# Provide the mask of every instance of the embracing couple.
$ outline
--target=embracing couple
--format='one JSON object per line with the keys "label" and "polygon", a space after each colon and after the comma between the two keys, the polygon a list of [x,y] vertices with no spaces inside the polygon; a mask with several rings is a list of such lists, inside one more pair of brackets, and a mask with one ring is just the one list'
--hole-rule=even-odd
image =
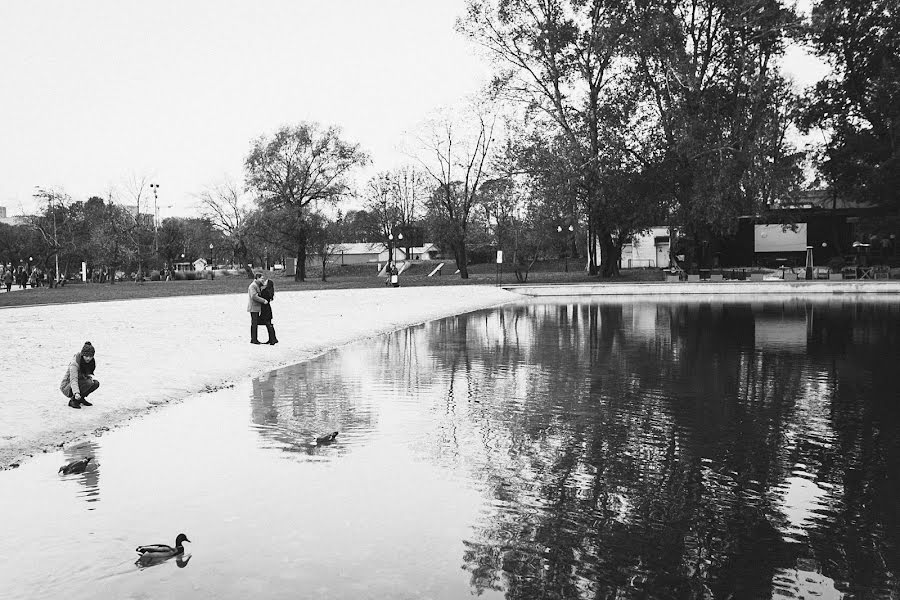
{"label": "embracing couple", "polygon": [[247,310],[251,317],[251,344],[260,344],[257,335],[258,325],[266,325],[269,340],[265,343],[272,345],[278,343],[272,323],[272,314],[271,303],[274,298],[274,284],[272,280],[266,278],[264,274],[259,272],[254,275],[254,280],[247,289],[249,298]]}

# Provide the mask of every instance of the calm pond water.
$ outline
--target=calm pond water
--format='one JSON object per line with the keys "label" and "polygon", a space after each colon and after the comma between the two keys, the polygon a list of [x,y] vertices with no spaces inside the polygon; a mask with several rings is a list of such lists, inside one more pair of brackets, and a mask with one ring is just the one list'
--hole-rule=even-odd
{"label": "calm pond water", "polygon": [[[0,473],[0,598],[466,598],[896,598],[900,593],[900,309],[895,299],[834,298],[824,301],[727,302],[626,300],[526,302],[430,323],[360,343],[149,415],[78,448],[36,457],[18,469]],[[172,543],[180,531],[191,539],[186,558],[143,569],[134,565],[137,544]],[[81,475],[57,476],[60,464],[88,454],[97,462]],[[316,446],[315,436],[340,431],[333,445]]]}

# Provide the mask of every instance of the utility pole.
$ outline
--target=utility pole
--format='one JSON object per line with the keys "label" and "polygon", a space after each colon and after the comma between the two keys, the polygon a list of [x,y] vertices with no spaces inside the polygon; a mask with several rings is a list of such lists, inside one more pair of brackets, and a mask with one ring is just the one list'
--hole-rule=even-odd
{"label": "utility pole", "polygon": [[[53,216],[54,232],[54,247],[55,269],[54,276],[58,281],[59,274],[58,255],[59,251],[57,230],[56,211],[51,207]],[[55,282],[50,282],[51,287],[55,286]]]}
{"label": "utility pole", "polygon": [[158,232],[159,214],[158,210],[157,197],[159,185],[151,182],[150,187],[153,191],[154,197],[154,250],[158,255]]}

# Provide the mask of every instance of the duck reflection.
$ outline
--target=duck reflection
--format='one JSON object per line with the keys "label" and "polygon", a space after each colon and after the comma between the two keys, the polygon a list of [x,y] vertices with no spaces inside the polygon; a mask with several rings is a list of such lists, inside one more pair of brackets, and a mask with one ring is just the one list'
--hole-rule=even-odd
{"label": "duck reflection", "polygon": [[[375,411],[365,403],[361,380],[343,372],[339,361],[319,360],[266,373],[252,380],[251,419],[259,434],[276,448],[286,452],[304,454],[308,456],[340,456],[349,450],[348,439],[360,439],[373,430],[377,420]],[[342,431],[339,442],[332,437],[327,444],[316,441],[323,435],[323,431]],[[343,432],[352,432],[351,438]]]}
{"label": "duck reflection", "polygon": [[[97,458],[99,445],[93,441],[89,440],[74,446],[63,450],[63,454],[66,464],[70,464],[76,461],[82,461],[87,458],[91,458],[83,468],[77,467],[71,474],[63,474],[64,479],[76,481],[83,489],[77,494],[88,503],[98,502],[100,498],[99,484],[100,476],[100,465]],[[92,505],[88,510],[93,510]]]}
{"label": "duck reflection", "polygon": [[[173,556],[157,556],[146,554],[139,557],[134,564],[142,570],[151,567],[157,566],[167,562],[173,559]],[[178,568],[183,568],[187,566],[193,555],[188,554],[186,555],[178,555],[174,557],[174,561]]]}

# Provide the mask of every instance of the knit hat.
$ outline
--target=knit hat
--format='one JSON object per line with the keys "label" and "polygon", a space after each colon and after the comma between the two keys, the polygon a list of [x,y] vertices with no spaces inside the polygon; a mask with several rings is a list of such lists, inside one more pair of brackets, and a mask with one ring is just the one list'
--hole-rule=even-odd
{"label": "knit hat", "polygon": [[95,349],[90,341],[86,341],[81,350],[81,355],[88,355],[93,356],[95,353]]}

